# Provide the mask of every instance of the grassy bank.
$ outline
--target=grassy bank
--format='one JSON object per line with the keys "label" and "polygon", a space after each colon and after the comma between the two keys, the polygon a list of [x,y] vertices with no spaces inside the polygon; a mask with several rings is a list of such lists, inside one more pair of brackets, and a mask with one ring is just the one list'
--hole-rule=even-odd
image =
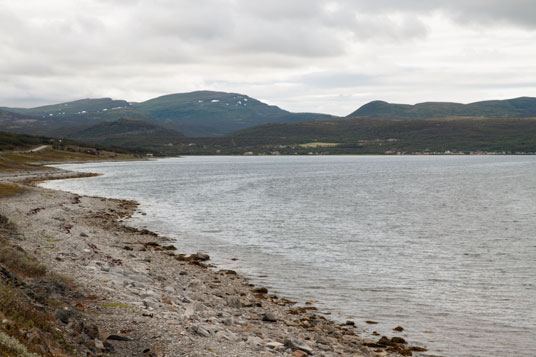
{"label": "grassy bank", "polygon": [[108,151],[97,151],[93,148],[74,146],[65,147],[61,149],[56,149],[50,146],[42,150],[35,152],[16,150],[4,151],[0,151],[0,171],[35,170],[41,169],[44,164],[54,163],[69,162],[103,161],[110,160],[129,160],[138,159],[140,158],[130,154],[124,154]]}
{"label": "grassy bank", "polygon": [[52,297],[53,286],[61,287],[66,286],[66,279],[48,272],[45,266],[40,263],[37,258],[29,254],[16,244],[18,234],[15,226],[4,216],[0,216],[0,321],[0,356],[72,355],[74,350],[69,344],[64,331],[60,329],[54,316],[54,311],[65,305],[62,301]]}

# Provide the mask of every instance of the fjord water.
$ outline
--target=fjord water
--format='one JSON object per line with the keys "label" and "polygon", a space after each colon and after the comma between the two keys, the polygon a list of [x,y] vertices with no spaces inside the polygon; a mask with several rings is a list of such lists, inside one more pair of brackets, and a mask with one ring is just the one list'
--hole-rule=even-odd
{"label": "fjord water", "polygon": [[47,182],[44,186],[85,194],[138,200],[145,214],[133,217],[131,224],[148,228],[175,239],[179,252],[208,252],[219,266],[237,269],[273,291],[302,301],[315,299],[320,310],[332,312],[333,318],[352,319],[363,327],[367,319],[380,323],[366,328],[391,336],[393,328],[401,324],[406,330],[401,335],[427,346],[430,354],[445,356],[533,356],[536,347],[536,156],[415,156],[399,157],[329,156],[324,157],[190,157],[143,162],[104,163],[60,166],[67,169],[105,174],[99,177]]}

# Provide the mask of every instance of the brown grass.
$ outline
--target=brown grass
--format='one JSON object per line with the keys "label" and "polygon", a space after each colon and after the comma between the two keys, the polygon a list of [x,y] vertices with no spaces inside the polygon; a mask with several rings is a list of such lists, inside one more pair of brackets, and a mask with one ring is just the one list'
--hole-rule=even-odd
{"label": "brown grass", "polygon": [[50,148],[37,152],[31,153],[19,151],[12,151],[0,152],[0,171],[11,171],[23,169],[26,170],[41,170],[44,163],[58,163],[72,161],[80,162],[87,161],[120,160],[130,160],[137,159],[132,155],[120,154],[102,151],[100,156],[86,154],[82,152],[78,152],[78,149],[84,150],[85,148],[77,147],[70,150],[58,150]]}
{"label": "brown grass", "polygon": [[16,246],[4,246],[0,248],[0,262],[10,270],[20,275],[28,277],[37,277],[44,276],[47,271],[46,267],[42,264],[34,257],[28,254],[23,250]]}
{"label": "brown grass", "polygon": [[[70,282],[56,274],[47,273],[47,268],[34,257],[26,252],[21,248],[12,244],[11,239],[18,236],[17,228],[4,216],[0,215],[0,319],[6,320],[8,324],[0,324],[0,356],[34,356],[31,352],[43,355],[42,345],[61,351],[70,351],[62,332],[57,329],[55,320],[48,311],[54,311],[62,303],[50,297],[45,293],[41,292],[41,287],[55,284],[66,285]],[[38,331],[37,335],[26,333],[34,328]],[[26,284],[20,285],[21,281]]]}
{"label": "brown grass", "polygon": [[0,198],[3,196],[10,196],[15,194],[22,190],[23,189],[19,186],[12,184],[8,184],[0,183]]}

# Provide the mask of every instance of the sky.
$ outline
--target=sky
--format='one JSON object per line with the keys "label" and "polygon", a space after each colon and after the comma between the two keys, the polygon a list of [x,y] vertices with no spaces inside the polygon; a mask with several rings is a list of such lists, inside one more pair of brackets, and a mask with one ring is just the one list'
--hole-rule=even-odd
{"label": "sky", "polygon": [[345,116],[369,101],[376,100],[411,104],[428,101],[468,102],[536,95],[536,2],[532,0],[326,0],[189,0],[0,0],[0,106],[28,107],[86,98],[109,97],[131,101],[142,101],[162,95],[200,90],[212,90],[241,93],[288,110],[299,112],[320,112]]}

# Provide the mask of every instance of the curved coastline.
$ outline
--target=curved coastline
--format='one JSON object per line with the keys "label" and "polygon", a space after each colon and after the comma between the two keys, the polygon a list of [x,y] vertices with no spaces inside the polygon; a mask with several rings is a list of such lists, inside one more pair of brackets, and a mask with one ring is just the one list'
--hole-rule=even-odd
{"label": "curved coastline", "polygon": [[[206,257],[182,255],[170,248],[168,239],[147,231],[133,229],[120,224],[117,219],[129,217],[135,210],[137,203],[130,201],[81,196],[63,191],[53,191],[35,186],[35,182],[51,179],[75,178],[79,174],[57,169],[51,169],[14,180],[26,186],[23,201],[10,199],[2,211],[20,222],[20,217],[13,217],[13,211],[41,204],[46,207],[35,215],[40,221],[23,228],[25,245],[34,251],[40,251],[40,243],[29,238],[38,226],[59,235],[63,235],[60,256],[67,256],[80,251],[90,254],[67,264],[68,269],[81,289],[96,292],[105,299],[91,309],[106,330],[135,330],[131,324],[141,316],[153,323],[155,315],[177,328],[152,346],[164,354],[183,353],[205,355],[207,350],[230,356],[250,355],[261,351],[267,355],[290,355],[298,350],[326,356],[339,355],[372,356],[416,352],[424,349],[393,342],[389,339],[375,340],[359,337],[361,331],[351,322],[340,324],[314,313],[314,307],[296,307],[293,302],[269,293],[265,288],[253,286],[248,280],[232,271],[210,270],[204,261]],[[72,221],[71,232],[61,234],[50,220],[60,213],[56,208],[52,214],[53,206],[59,206],[67,213],[62,218]],[[58,252],[50,249],[38,255],[53,269],[66,270],[58,262]],[[174,337],[188,335],[190,342],[187,346],[171,342]],[[148,340],[150,333],[146,330],[137,332],[136,341]],[[122,303],[127,299],[129,308],[114,308],[106,304]],[[162,324],[149,323],[154,334],[162,331]],[[136,286],[135,279],[148,280]],[[126,329],[128,318],[134,319]],[[116,321],[122,321],[123,326],[116,326]],[[136,318],[124,315],[134,314]],[[141,265],[146,271],[140,270]]]}

